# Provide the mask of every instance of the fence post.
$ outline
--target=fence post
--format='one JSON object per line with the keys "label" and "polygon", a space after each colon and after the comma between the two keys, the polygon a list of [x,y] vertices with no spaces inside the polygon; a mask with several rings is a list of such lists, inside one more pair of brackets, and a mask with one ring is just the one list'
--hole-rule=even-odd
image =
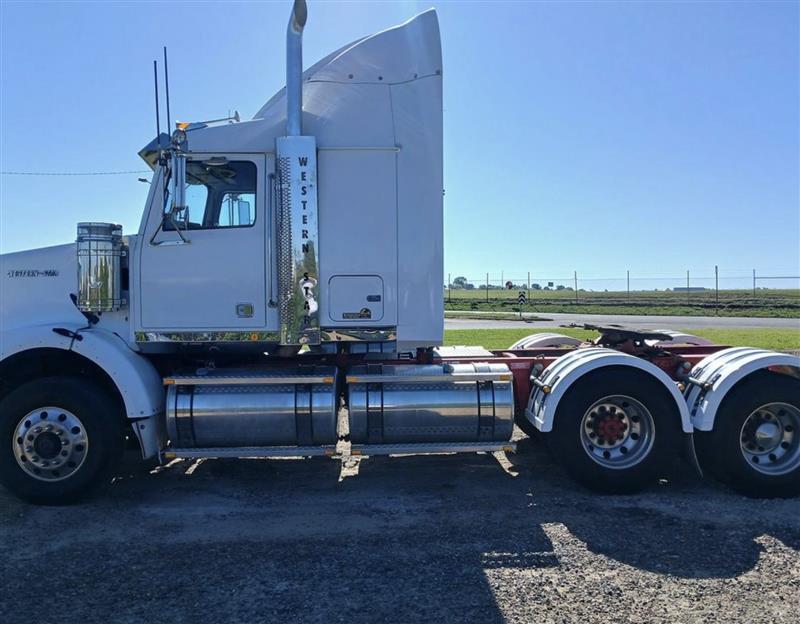
{"label": "fence post", "polygon": [[578,303],[578,286],[577,275],[577,271],[574,271],[574,284],[575,300],[576,306]]}
{"label": "fence post", "polygon": [[489,300],[489,273],[487,273],[486,276],[486,301],[488,304]]}
{"label": "fence post", "polygon": [[752,270],[753,278],[753,297],[755,300],[756,294],[756,270],[754,269]]}
{"label": "fence post", "polygon": [[687,302],[687,306],[691,306],[690,299],[690,274],[689,270],[687,270],[686,275],[686,284]]}
{"label": "fence post", "polygon": [[627,298],[630,302],[630,270],[627,270]]}
{"label": "fence post", "polygon": [[447,300],[448,298],[448,303],[451,302],[451,275],[452,274],[448,273],[448,280],[447,289],[448,293]]}
{"label": "fence post", "polygon": [[530,272],[528,272],[527,275],[527,301],[530,302]]}
{"label": "fence post", "polygon": [[718,315],[719,299],[719,292],[718,269],[718,265],[715,265],[715,314]]}

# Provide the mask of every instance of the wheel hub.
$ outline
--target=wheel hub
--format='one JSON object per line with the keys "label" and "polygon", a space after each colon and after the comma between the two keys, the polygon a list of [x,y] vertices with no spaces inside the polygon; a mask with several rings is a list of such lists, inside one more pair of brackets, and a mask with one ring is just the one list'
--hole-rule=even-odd
{"label": "wheel hub", "polygon": [[47,431],[40,434],[34,441],[33,446],[35,453],[44,459],[53,459],[59,454],[62,448],[62,444],[58,435],[49,431]]}
{"label": "wheel hub", "polygon": [[782,435],[781,429],[775,422],[764,422],[758,426],[755,432],[755,439],[758,445],[769,449],[773,449],[780,442]]}
{"label": "wheel hub", "polygon": [[612,395],[595,402],[585,413],[582,420],[580,437],[584,450],[594,461],[607,468],[622,469],[631,467],[642,461],[652,449],[655,432],[654,421],[648,409],[639,401],[631,397],[620,395]]}
{"label": "wheel hub", "polygon": [[15,429],[12,444],[14,455],[20,468],[33,478],[44,481],[59,481],[67,478],[79,469],[84,462],[88,449],[88,440],[83,424],[77,416],[68,410],[53,406],[46,406],[32,411],[23,417]]}
{"label": "wheel hub", "polygon": [[760,407],[753,411],[744,422],[740,436],[740,444],[741,452],[752,468],[761,473],[775,476],[785,474],[794,470],[800,465],[800,437],[797,432],[800,422],[800,409],[787,403],[771,403]]}
{"label": "wheel hub", "polygon": [[627,426],[623,420],[623,414],[613,414],[596,420],[595,429],[599,438],[608,441],[615,441],[621,439]]}

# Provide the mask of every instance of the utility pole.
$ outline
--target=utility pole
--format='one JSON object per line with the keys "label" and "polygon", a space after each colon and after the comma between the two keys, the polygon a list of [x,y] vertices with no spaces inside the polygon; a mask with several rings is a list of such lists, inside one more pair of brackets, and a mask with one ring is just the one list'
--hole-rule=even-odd
{"label": "utility pole", "polygon": [[489,274],[487,271],[486,278],[486,301],[488,304],[489,300]]}
{"label": "utility pole", "polygon": [[715,314],[718,315],[719,299],[719,282],[718,269],[718,265],[715,265],[715,290],[716,294],[715,299]]}
{"label": "utility pole", "polygon": [[752,285],[753,293],[753,297],[755,300],[756,294],[756,270],[754,269],[752,270],[753,278],[753,287]]}
{"label": "utility pole", "polygon": [[627,270],[627,296],[629,302],[630,300],[630,270]]}

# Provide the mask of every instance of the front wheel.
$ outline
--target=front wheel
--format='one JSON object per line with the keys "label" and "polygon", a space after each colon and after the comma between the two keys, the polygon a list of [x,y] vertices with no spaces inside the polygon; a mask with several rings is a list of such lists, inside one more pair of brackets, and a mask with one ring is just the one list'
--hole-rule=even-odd
{"label": "front wheel", "polygon": [[553,431],[546,437],[555,456],[574,479],[589,489],[607,493],[628,493],[637,491],[654,481],[679,447],[680,435],[680,416],[674,400],[662,383],[643,371],[621,367],[611,367],[588,374],[573,384],[560,403],[555,416]]}
{"label": "front wheel", "polygon": [[101,482],[120,455],[123,443],[122,424],[114,402],[103,388],[87,380],[76,377],[51,377],[34,380],[9,393],[0,403],[0,483],[22,499],[39,504],[62,504],[72,502],[84,495]]}
{"label": "front wheel", "polygon": [[707,466],[716,477],[741,494],[756,498],[789,497],[800,495],[800,380],[786,375],[764,372],[745,379],[726,395],[716,415],[713,431],[698,435],[698,452],[702,465]]}

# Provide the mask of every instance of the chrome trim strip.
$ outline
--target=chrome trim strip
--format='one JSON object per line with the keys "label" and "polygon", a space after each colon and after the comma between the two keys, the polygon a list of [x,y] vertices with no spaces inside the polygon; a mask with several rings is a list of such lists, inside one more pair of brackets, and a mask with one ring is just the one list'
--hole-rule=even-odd
{"label": "chrome trim strip", "polygon": [[[140,343],[226,343],[259,342],[276,344],[280,342],[280,332],[270,331],[167,331],[148,332],[140,331],[135,333],[135,342]],[[321,342],[384,342],[396,340],[396,327],[386,327],[382,328],[321,328],[320,333]]]}
{"label": "chrome trim strip", "polygon": [[325,342],[380,342],[395,341],[397,337],[397,327],[372,328],[321,328],[321,340]]}
{"label": "chrome trim strip", "polygon": [[139,343],[233,343],[252,342],[279,343],[279,334],[275,332],[251,331],[199,331],[195,332],[189,331],[177,331],[175,332],[135,332],[135,341]]}

